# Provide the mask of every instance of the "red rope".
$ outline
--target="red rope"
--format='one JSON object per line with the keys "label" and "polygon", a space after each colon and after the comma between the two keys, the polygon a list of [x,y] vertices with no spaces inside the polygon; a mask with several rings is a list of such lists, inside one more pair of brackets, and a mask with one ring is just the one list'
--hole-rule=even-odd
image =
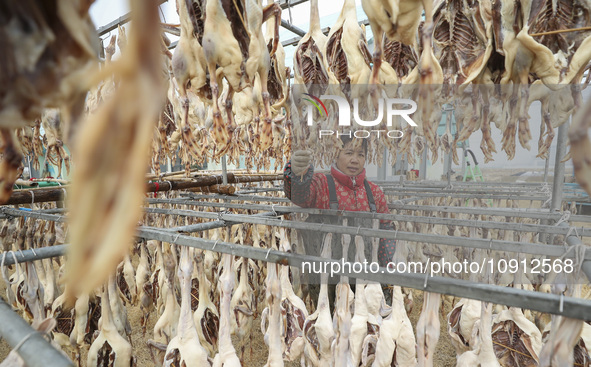
{"label": "red rope", "polygon": [[157,193],[159,190],[159,184],[158,182],[154,182],[155,185],[154,198],[157,198]]}

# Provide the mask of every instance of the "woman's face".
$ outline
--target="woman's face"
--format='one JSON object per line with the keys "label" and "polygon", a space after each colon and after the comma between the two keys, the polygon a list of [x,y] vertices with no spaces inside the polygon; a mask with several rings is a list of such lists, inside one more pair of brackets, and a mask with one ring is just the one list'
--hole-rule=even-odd
{"label": "woman's face", "polygon": [[340,152],[337,158],[336,165],[337,168],[348,176],[356,176],[362,172],[364,168],[366,158],[364,150],[361,146],[354,148],[352,142],[348,142]]}

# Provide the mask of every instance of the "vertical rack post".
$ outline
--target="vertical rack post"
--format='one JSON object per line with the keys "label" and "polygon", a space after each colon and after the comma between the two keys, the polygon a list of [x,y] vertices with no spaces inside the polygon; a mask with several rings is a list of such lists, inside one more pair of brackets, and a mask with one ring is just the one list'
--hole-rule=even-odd
{"label": "vertical rack post", "polygon": [[422,155],[419,168],[419,179],[424,180],[426,179],[426,171],[428,155],[427,156],[428,146],[425,145]]}
{"label": "vertical rack post", "polygon": [[227,157],[225,154],[222,158],[221,163],[222,161],[222,172],[223,184],[226,185],[228,184],[227,171]]}
{"label": "vertical rack post", "polygon": [[[558,132],[555,160],[552,193],[550,210],[552,212],[561,210],[564,187],[564,181],[565,163],[560,163],[566,152],[566,144],[568,127],[571,123],[564,123],[559,127]],[[546,243],[552,244],[554,240],[554,235],[548,235]]]}
{"label": "vertical rack post", "polygon": [[561,209],[564,186],[564,182],[565,164],[561,162],[566,152],[567,129],[570,124],[565,123],[559,127],[558,134],[556,151],[553,184],[551,205],[550,210],[555,211]]}

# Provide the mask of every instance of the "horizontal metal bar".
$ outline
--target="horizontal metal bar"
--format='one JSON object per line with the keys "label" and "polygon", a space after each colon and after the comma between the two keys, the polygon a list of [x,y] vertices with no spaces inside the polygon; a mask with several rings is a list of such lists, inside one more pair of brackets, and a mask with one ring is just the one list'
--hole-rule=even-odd
{"label": "horizontal metal bar", "polygon": [[193,199],[213,199],[233,201],[256,201],[279,202],[283,203],[286,202],[290,202],[290,200],[286,198],[281,198],[269,197],[257,195],[236,195],[204,194],[198,194],[182,193],[182,197],[187,197]]}
{"label": "horizontal metal bar", "polygon": [[[115,29],[120,25],[122,25],[130,21],[131,19],[131,12],[129,12],[119,17],[103,26],[100,27],[96,30],[99,36],[101,36],[108,32],[109,32]],[[163,3],[167,1],[168,0],[160,0],[159,2],[159,6]]]}
{"label": "horizontal metal bar", "polygon": [[[515,186],[519,187],[528,186],[537,186],[541,187],[546,186],[552,186],[552,184],[545,183],[531,182],[515,183],[517,182],[489,182],[471,181],[465,182],[460,181],[452,183],[452,186],[492,186],[496,187],[501,186]],[[386,180],[373,180],[374,183],[381,185],[388,185],[417,186],[446,187],[449,185],[445,182],[439,181],[430,181],[426,180],[420,181],[414,181]]]}
{"label": "horizontal metal bar", "polygon": [[242,191],[242,190],[235,193],[235,194],[239,195],[243,195],[257,193],[270,192],[283,191],[283,188],[249,188],[249,189]]}
{"label": "horizontal metal bar", "polygon": [[52,344],[45,339],[42,334],[35,330],[24,320],[0,297],[0,336],[4,338],[13,349],[18,346],[18,354],[24,361],[27,366],[44,366],[59,367],[74,366],[74,363],[66,357],[63,353],[52,346]]}
{"label": "horizontal metal bar", "polygon": [[[186,210],[150,208],[163,214],[183,215],[191,217],[214,219],[230,222],[237,222],[266,225],[305,230],[374,237],[386,239],[402,240],[461,247],[487,249],[502,251],[559,257],[564,256],[574,259],[577,255],[562,247],[548,245],[489,239],[469,238],[418,233],[362,228],[345,227],[336,225],[321,224],[264,218],[251,215],[245,215],[205,212]],[[585,259],[591,260],[591,252],[585,254]],[[45,214],[46,217],[60,217]],[[25,215],[17,211],[19,215]]]}
{"label": "horizontal metal bar", "polygon": [[[522,194],[493,194],[479,194],[447,193],[431,193],[409,192],[408,193],[402,192],[398,192],[395,190],[384,190],[384,194],[392,196],[412,196],[428,198],[448,197],[457,198],[474,199],[478,198],[483,199],[519,200],[534,201],[546,201],[550,198],[547,196],[541,196]],[[563,201],[579,201],[580,197],[565,196]]]}
{"label": "horizontal metal bar", "polygon": [[591,223],[591,216],[587,215],[571,215],[569,219],[570,222],[589,223]]}
{"label": "horizontal metal bar", "polygon": [[[168,228],[160,229],[163,230],[173,232],[188,232],[193,233],[211,229],[213,229],[230,226],[243,223],[239,221],[237,222],[233,221],[215,220],[215,221],[204,223],[199,223],[190,225]],[[166,214],[167,209],[151,208],[146,208],[146,212],[151,213]],[[268,217],[277,216],[277,212],[267,212],[263,213],[254,214],[253,216],[264,217]]]}
{"label": "horizontal metal bar", "polygon": [[310,1],[308,0],[279,0],[278,3],[283,10],[287,9],[288,7],[292,7]]}
{"label": "horizontal metal bar", "polygon": [[538,219],[550,219],[557,220],[562,217],[562,213],[552,213],[547,210],[539,209],[517,209],[509,208],[497,209],[493,208],[469,207],[442,206],[422,205],[412,205],[406,204],[392,203],[388,205],[389,209],[421,211],[429,211],[453,213],[459,213],[479,215],[501,216],[527,218]]}
{"label": "horizontal metal bar", "polygon": [[69,246],[65,244],[51,246],[20,251],[16,251],[0,252],[0,264],[3,260],[5,265],[12,265],[16,262],[21,263],[62,256],[65,254],[68,247]]}
{"label": "horizontal metal bar", "polygon": [[281,26],[294,33],[301,37],[303,37],[306,33],[305,31],[298,27],[293,25],[282,19],[281,22]]}
{"label": "horizontal metal bar", "polygon": [[[393,284],[425,291],[438,293],[473,299],[554,314],[585,320],[591,320],[591,301],[570,297],[561,297],[556,295],[513,288],[472,282],[463,280],[438,277],[427,277],[423,274],[408,274],[383,272],[383,267],[382,272],[374,273],[358,273],[338,272],[337,274],[374,281],[386,284]],[[331,261],[323,258],[284,252],[273,250],[233,244],[225,242],[181,235],[172,234],[150,229],[140,231],[139,236],[145,238],[206,250],[220,252],[267,262],[277,263],[301,268],[303,262],[324,262]]]}
{"label": "horizontal metal bar", "polygon": [[[378,237],[383,239],[404,240],[409,241],[469,248],[477,248],[490,250],[550,256],[565,256],[571,258],[576,257],[569,250],[558,246],[510,241],[461,237],[397,231],[374,229],[359,227],[346,227],[337,225],[321,224],[264,218],[259,218],[249,215],[204,212],[185,210],[172,210],[162,209],[163,213],[189,216],[196,217],[265,225],[312,231],[325,232],[373,237]],[[591,252],[584,256],[591,260]]]}
{"label": "horizontal metal bar", "polygon": [[[288,212],[312,214],[332,216],[337,215],[349,218],[361,218],[387,220],[391,220],[455,226],[472,227],[492,229],[501,229],[522,232],[529,232],[557,234],[566,235],[569,229],[547,225],[516,223],[476,220],[469,220],[437,217],[413,216],[406,215],[379,213],[340,211],[304,208],[293,206],[274,206],[258,204],[240,204],[208,202],[193,202],[184,202],[185,205],[192,205],[202,207],[208,207],[251,210],[274,210],[278,213],[287,214]],[[577,230],[579,235],[584,236],[591,236],[591,229],[579,228]]]}
{"label": "horizontal metal bar", "polygon": [[0,218],[6,218],[12,216],[24,217],[31,218],[53,221],[62,223],[67,221],[66,217],[59,215],[36,211],[31,211],[18,209],[5,206],[1,206],[0,209]]}

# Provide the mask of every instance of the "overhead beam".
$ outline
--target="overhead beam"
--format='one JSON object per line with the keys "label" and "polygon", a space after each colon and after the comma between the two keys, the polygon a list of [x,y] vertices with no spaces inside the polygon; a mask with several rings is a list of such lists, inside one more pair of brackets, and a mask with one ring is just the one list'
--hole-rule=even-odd
{"label": "overhead beam", "polygon": [[[130,21],[131,17],[131,12],[129,12],[125,14],[110,22],[105,25],[98,28],[97,31],[99,37],[115,29],[120,25],[122,25]],[[163,3],[167,1],[168,0],[159,0],[159,6]]]}
{"label": "overhead beam", "polygon": [[281,22],[281,26],[294,33],[301,37],[303,37],[306,33],[305,31],[298,27],[293,25],[282,19]]}

